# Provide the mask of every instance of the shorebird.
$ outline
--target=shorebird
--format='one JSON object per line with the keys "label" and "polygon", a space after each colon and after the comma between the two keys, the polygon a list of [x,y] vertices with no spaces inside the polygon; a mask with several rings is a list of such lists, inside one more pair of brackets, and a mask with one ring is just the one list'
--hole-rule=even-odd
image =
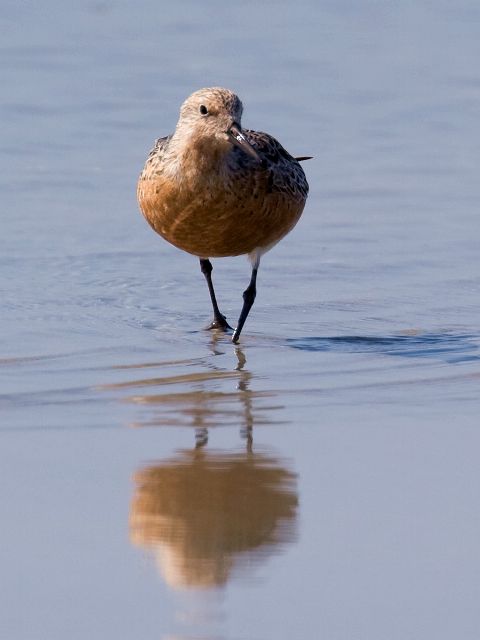
{"label": "shorebird", "polygon": [[301,216],[308,192],[308,183],[299,161],[310,158],[306,156],[294,158],[269,134],[241,128],[242,103],[236,94],[226,88],[214,87],[199,90],[190,95],[181,106],[179,119],[174,133],[157,140],[147,159],[138,182],[137,193],[140,208],[147,221],[156,232],[173,245],[199,258],[201,270],[206,279],[215,317],[209,327],[228,331],[232,329],[219,309],[213,285],[211,258],[248,254],[252,267],[250,283],[243,294],[243,306],[231,341],[236,344],[256,296],[256,279],[261,257],[293,228]]}

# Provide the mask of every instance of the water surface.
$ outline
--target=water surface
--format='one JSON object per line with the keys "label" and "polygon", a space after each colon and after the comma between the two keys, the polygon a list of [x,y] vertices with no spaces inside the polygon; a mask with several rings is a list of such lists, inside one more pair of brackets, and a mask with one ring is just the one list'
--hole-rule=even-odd
{"label": "water surface", "polygon": [[[51,0],[46,4],[4,2],[0,64],[3,74],[0,190],[2,194],[0,378],[2,505],[0,631],[11,640],[38,638],[293,638],[477,638],[479,631],[479,437],[480,334],[478,326],[480,228],[478,218],[480,9],[475,2],[366,2],[243,3],[241,7],[220,3],[88,2],[70,6]],[[316,156],[304,166],[312,189],[304,215],[294,232],[264,258],[260,269],[257,300],[238,346],[202,330],[210,318],[208,294],[197,261],[156,238],[137,211],[134,183],[153,140],[172,131],[180,103],[193,89],[222,84],[237,91],[244,103],[244,126],[275,134],[292,154]],[[247,261],[240,258],[214,261],[214,279],[223,311],[234,324],[250,274]]]}

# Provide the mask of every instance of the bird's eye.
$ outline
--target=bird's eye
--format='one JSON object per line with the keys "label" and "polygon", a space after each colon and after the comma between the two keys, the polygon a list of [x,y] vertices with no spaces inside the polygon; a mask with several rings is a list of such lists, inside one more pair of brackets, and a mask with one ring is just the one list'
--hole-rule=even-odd
{"label": "bird's eye", "polygon": [[208,110],[206,106],[202,104],[201,106],[200,104],[199,110],[202,115],[206,115],[208,114]]}

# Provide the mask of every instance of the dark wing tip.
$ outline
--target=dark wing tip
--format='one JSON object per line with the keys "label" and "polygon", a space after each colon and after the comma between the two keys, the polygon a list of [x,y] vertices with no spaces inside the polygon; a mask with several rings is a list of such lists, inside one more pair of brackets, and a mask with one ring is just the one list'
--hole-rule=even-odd
{"label": "dark wing tip", "polygon": [[302,156],[300,157],[295,157],[295,160],[300,161],[298,162],[308,160],[314,158],[311,156]]}

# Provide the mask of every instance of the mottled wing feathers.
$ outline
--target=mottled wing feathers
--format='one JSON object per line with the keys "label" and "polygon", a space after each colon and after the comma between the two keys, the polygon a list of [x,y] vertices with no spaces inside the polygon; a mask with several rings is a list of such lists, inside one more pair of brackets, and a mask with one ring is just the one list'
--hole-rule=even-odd
{"label": "mottled wing feathers", "polygon": [[248,140],[260,154],[262,158],[266,158],[272,162],[277,162],[282,158],[286,160],[294,159],[292,157],[275,138],[268,134],[263,132],[245,129],[242,131]]}
{"label": "mottled wing feathers", "polygon": [[287,192],[300,200],[304,200],[307,196],[309,187],[304,172],[297,159],[290,155],[278,141],[267,133],[250,130],[242,130],[245,136],[259,154],[266,167],[271,173],[270,185],[273,191]]}
{"label": "mottled wing feathers", "polygon": [[140,178],[142,180],[149,179],[162,164],[164,159],[165,153],[168,147],[172,135],[171,135],[157,139],[147,158],[142,172]]}
{"label": "mottled wing feathers", "polygon": [[150,152],[147,161],[153,157],[157,158],[162,159],[165,151],[172,136],[170,135],[165,137],[157,139],[155,142],[154,146]]}

